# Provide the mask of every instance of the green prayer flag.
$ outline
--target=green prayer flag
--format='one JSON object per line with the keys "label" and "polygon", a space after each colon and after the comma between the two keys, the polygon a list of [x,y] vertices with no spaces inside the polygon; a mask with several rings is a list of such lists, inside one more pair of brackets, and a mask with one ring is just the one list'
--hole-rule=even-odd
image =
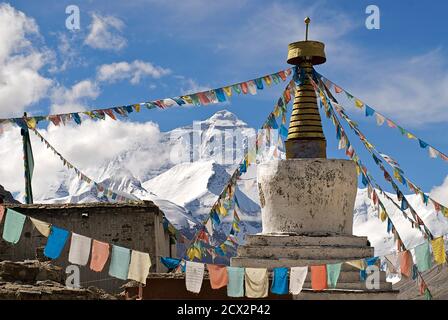
{"label": "green prayer flag", "polygon": [[26,217],[26,216],[13,210],[8,208],[4,225],[3,234],[3,239],[8,242],[15,244],[19,242],[22,233],[23,227]]}
{"label": "green prayer flag", "polygon": [[335,288],[339,277],[342,264],[343,263],[338,263],[334,264],[328,264],[326,265],[327,271],[327,284],[328,288]]}
{"label": "green prayer flag", "polygon": [[432,300],[432,295],[427,287],[424,293],[425,299],[426,300]]}
{"label": "green prayer flag", "polygon": [[428,241],[425,241],[425,242],[418,246],[414,248],[415,252],[416,262],[417,267],[420,272],[424,272],[432,267],[432,259],[430,251],[430,246]]}
{"label": "green prayer flag", "polygon": [[130,249],[125,248],[113,245],[112,248],[112,253],[111,260],[109,268],[109,275],[116,278],[120,279],[125,280],[127,279],[130,261],[131,252]]}
{"label": "green prayer flag", "polygon": [[33,203],[32,186],[32,179],[34,167],[34,161],[29,132],[28,128],[21,128],[21,132],[23,139],[24,164],[25,176],[25,199],[27,204]]}

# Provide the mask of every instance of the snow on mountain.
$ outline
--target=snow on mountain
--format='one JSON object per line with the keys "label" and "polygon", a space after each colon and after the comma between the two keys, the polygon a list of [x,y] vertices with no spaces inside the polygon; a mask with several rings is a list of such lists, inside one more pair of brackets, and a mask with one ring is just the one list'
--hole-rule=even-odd
{"label": "snow on mountain", "polygon": [[[116,191],[132,195],[139,199],[150,200],[156,203],[165,213],[168,219],[179,229],[188,230],[204,220],[241,158],[245,139],[255,136],[255,131],[229,111],[222,110],[205,120],[160,134],[159,141],[132,145],[113,160],[88,169],[86,173],[97,181]],[[358,189],[354,212],[354,235],[367,235],[377,255],[385,254],[395,249],[392,235],[387,233],[387,224],[379,220],[365,189]],[[49,185],[46,193],[34,201],[46,203],[107,201],[95,188],[79,180],[73,172],[61,171],[53,184]],[[242,222],[242,233],[256,233],[261,231],[260,211],[256,175],[256,165],[248,167],[248,172],[244,174],[238,182],[237,198],[240,205],[240,215]],[[434,213],[432,205],[425,206],[417,195],[407,195],[407,199],[435,235],[439,235],[448,232],[448,219]],[[403,218],[399,210],[388,201],[383,200],[388,212],[407,246],[412,247],[423,241],[421,233],[411,227],[408,221]],[[145,158],[142,154],[156,154],[151,159]],[[18,195],[19,200],[24,195]]]}
{"label": "snow on mountain", "polygon": [[[355,205],[353,233],[360,236],[368,236],[371,245],[375,247],[375,255],[382,255],[387,254],[396,249],[393,235],[387,233],[387,222],[382,222],[377,215],[377,213],[368,196],[367,189],[358,189]],[[420,196],[414,194],[410,194],[405,197],[415,210],[434,236],[437,236],[448,233],[448,220],[441,213],[437,214],[430,203],[427,207],[421,200]],[[424,241],[422,233],[416,229],[413,229],[409,221],[404,218],[402,212],[391,202],[384,197],[380,195],[381,200],[385,206],[386,210],[407,248],[413,248]],[[398,203],[396,195],[388,193],[388,195]]]}
{"label": "snow on mountain", "polygon": [[182,163],[175,166],[156,177],[148,181],[143,184],[146,189],[157,193],[159,197],[167,199],[194,212],[199,215],[206,214],[207,208],[211,207],[219,194],[230,177],[224,167],[211,160],[201,161],[189,163]]}

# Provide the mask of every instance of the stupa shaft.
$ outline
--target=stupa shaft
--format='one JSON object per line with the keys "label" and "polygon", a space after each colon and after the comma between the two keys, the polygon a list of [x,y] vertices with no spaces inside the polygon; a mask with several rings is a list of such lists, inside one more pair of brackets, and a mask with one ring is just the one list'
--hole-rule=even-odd
{"label": "stupa shaft", "polygon": [[301,82],[297,89],[294,100],[286,144],[286,156],[288,159],[299,158],[326,158],[326,140],[323,132],[320,114],[318,108],[316,95],[313,87],[308,77],[312,75],[313,65],[311,61],[302,61],[299,65],[301,72]]}

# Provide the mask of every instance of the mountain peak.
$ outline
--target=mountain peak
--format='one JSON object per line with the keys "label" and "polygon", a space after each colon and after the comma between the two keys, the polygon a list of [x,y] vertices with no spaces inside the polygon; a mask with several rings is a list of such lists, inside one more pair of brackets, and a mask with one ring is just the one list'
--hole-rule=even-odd
{"label": "mountain peak", "polygon": [[211,116],[211,117],[204,121],[206,123],[211,123],[220,126],[247,126],[247,124],[241,120],[233,113],[229,111],[224,109],[217,112]]}

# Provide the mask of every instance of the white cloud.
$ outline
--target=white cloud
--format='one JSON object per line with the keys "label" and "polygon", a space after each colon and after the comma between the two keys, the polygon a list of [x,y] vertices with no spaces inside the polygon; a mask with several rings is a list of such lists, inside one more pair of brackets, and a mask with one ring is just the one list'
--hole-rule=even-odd
{"label": "white cloud", "polygon": [[443,205],[448,207],[448,175],[444,180],[442,184],[439,186],[433,187],[431,191],[430,192],[430,196]]}
{"label": "white cloud", "polygon": [[[57,127],[51,124],[46,130],[40,129],[41,133],[64,157],[93,179],[97,179],[101,176],[103,165],[108,162],[123,154],[128,155],[125,162],[126,168],[136,177],[155,168],[159,168],[169,160],[169,152],[168,147],[160,142],[161,134],[157,125],[151,122],[141,123],[117,121],[108,118],[103,121],[93,121],[87,118],[79,125],[71,124]],[[22,149],[20,131],[17,126],[0,136],[0,157],[2,161],[0,168],[0,184],[13,193],[22,192],[24,183],[23,174]],[[57,157],[39,141],[35,135],[31,133],[31,139],[35,162],[35,166],[33,178],[33,191],[36,199],[40,198],[61,181],[61,177],[68,171]],[[125,152],[134,148],[132,153]],[[69,136],[70,143],[66,143]]]}
{"label": "white cloud", "polygon": [[209,90],[212,88],[208,85],[202,85],[198,83],[198,82],[191,78],[189,78],[179,75],[178,75],[174,77],[180,80],[181,90],[182,94],[187,94]]}
{"label": "white cloud", "polygon": [[100,93],[100,90],[96,83],[95,83],[90,80],[83,80],[73,85],[70,89],[63,86],[57,86],[52,89],[51,98],[52,103],[51,110],[52,113],[64,113],[76,111],[81,111],[86,109],[85,103],[89,100],[97,98]]}
{"label": "white cloud", "polygon": [[130,63],[125,61],[109,64],[104,64],[99,67],[97,73],[97,79],[100,81],[104,81],[112,83],[122,80],[130,79],[131,84],[136,84],[140,83],[141,79],[145,77],[151,77],[156,79],[162,77],[171,73],[170,69],[166,69],[159,66],[156,66],[149,62],[145,62],[140,60],[135,60]]}
{"label": "white cloud", "polygon": [[434,123],[448,121],[448,113],[446,112],[448,104],[448,68],[445,58],[440,50],[433,50],[421,55],[399,59],[395,58],[387,61],[377,61],[370,56],[358,60],[353,66],[352,72],[354,72],[351,83],[347,89],[371,106],[392,119],[397,121],[405,127],[426,125]]}
{"label": "white cloud", "polygon": [[95,49],[115,50],[117,51],[125,47],[127,43],[126,39],[121,35],[121,31],[123,30],[124,26],[124,22],[121,20],[113,16],[104,16],[97,14],[92,14],[92,22],[89,27],[89,33],[86,38],[84,43]]}
{"label": "white cloud", "polygon": [[79,67],[83,67],[87,66],[87,62],[84,56],[80,52],[80,44],[83,40],[81,34],[82,33],[70,32],[72,33],[63,32],[54,33],[58,40],[57,48],[57,53],[58,51],[57,59],[54,59],[54,65],[48,70],[52,73],[57,73],[67,71],[68,68]]}
{"label": "white cloud", "polygon": [[0,98],[2,104],[0,109],[1,117],[16,116],[21,116],[23,111],[31,105],[46,96],[48,90],[53,81],[42,76],[39,72],[46,63],[50,54],[44,49],[38,50],[33,44],[33,38],[39,38],[39,30],[34,20],[28,17],[23,13],[15,9],[8,4],[3,4],[0,5]]}

